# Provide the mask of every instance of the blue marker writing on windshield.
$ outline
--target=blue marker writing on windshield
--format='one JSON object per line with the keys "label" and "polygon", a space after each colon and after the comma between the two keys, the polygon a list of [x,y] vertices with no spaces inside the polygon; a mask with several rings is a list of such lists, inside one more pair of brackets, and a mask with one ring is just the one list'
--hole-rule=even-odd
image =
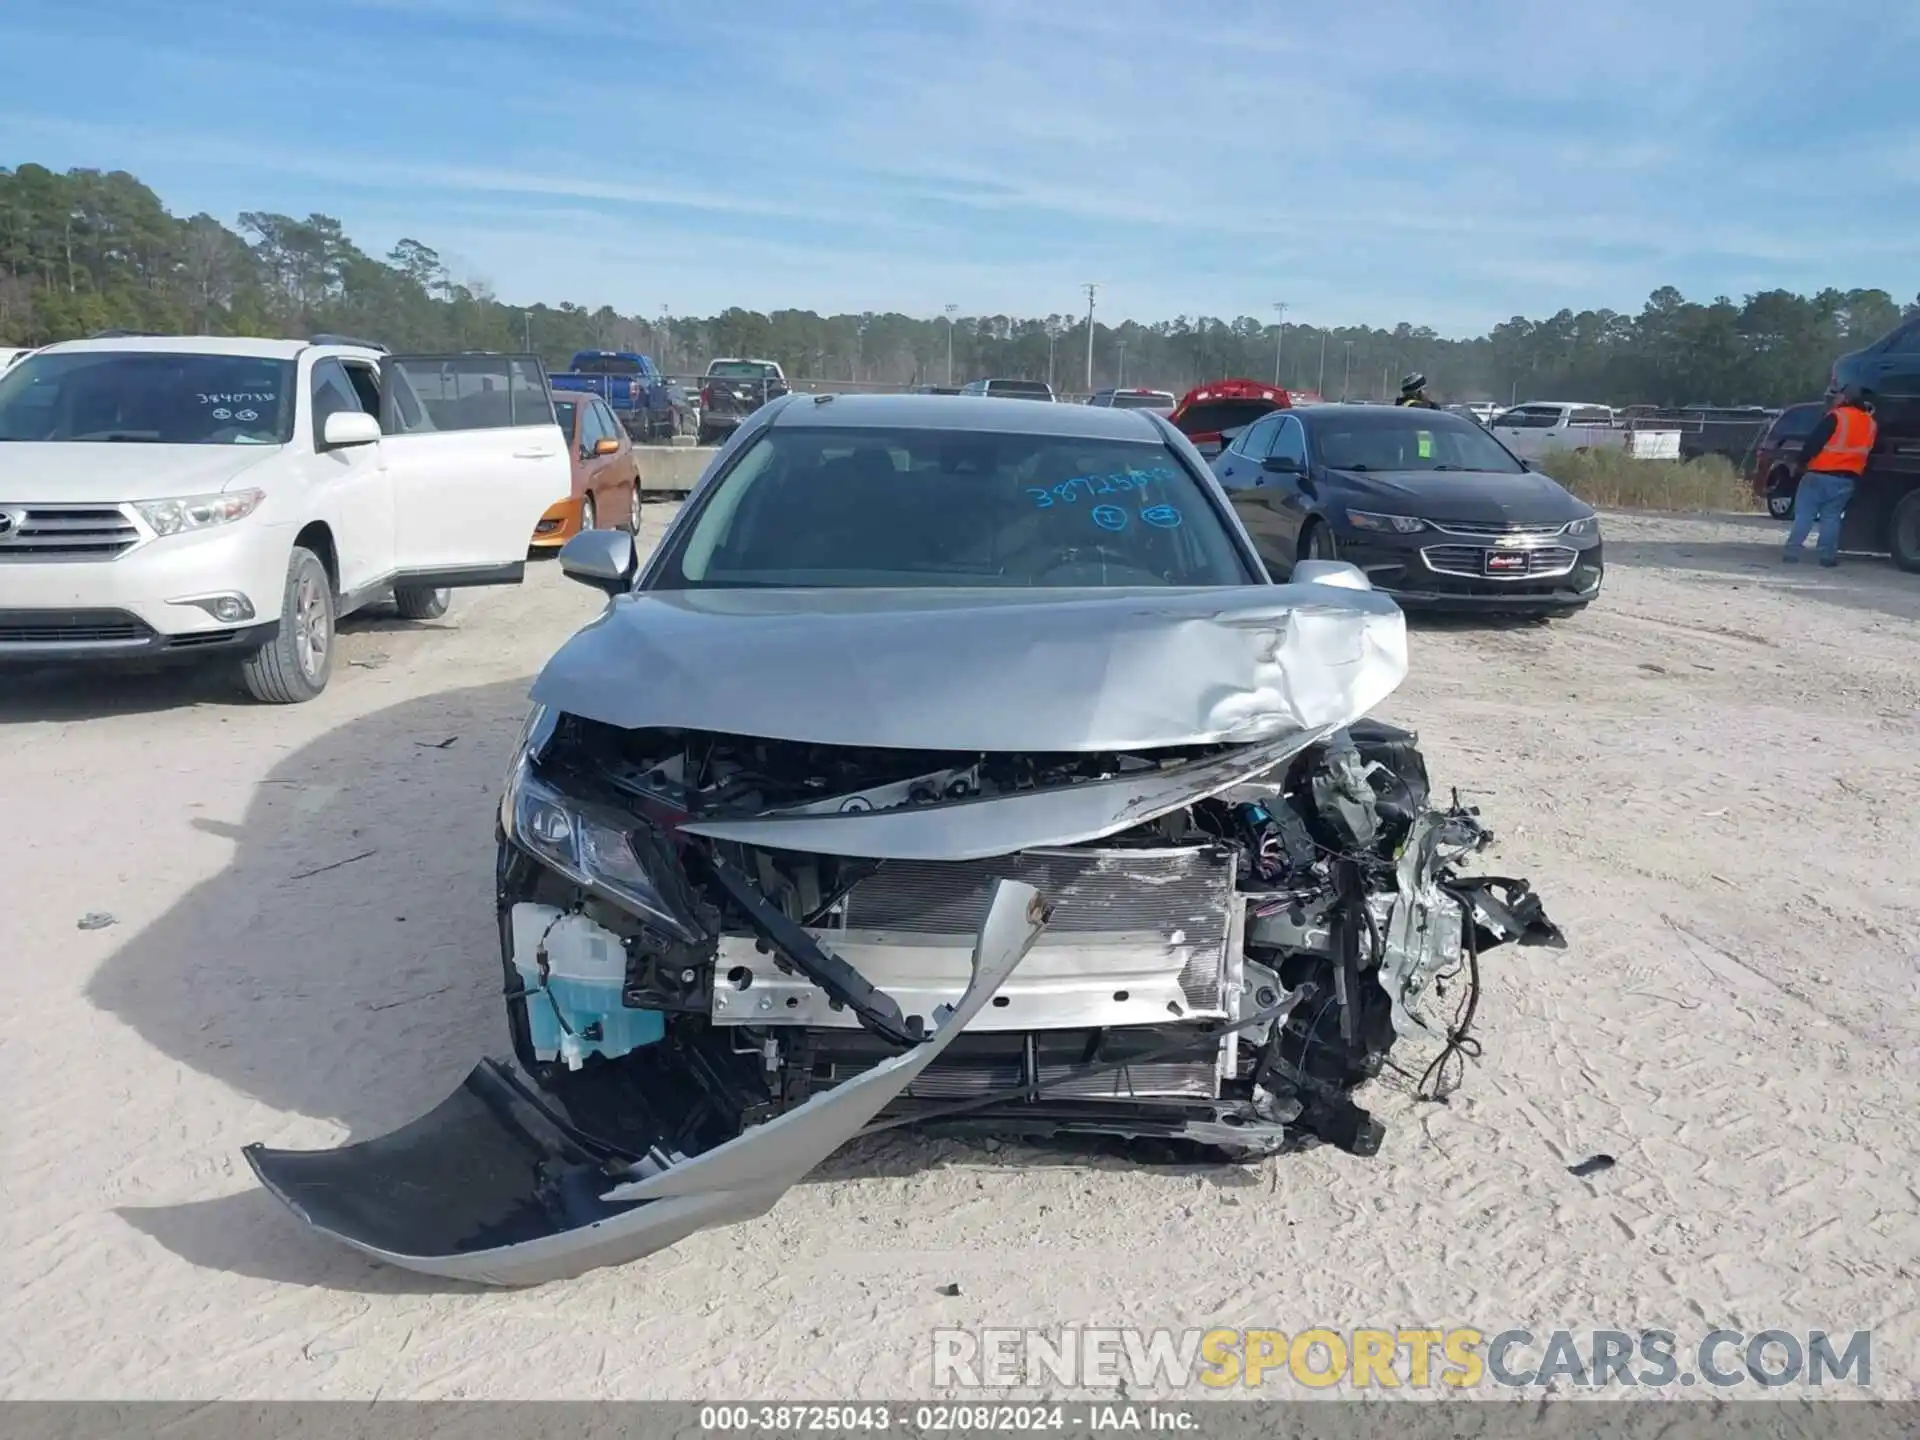
{"label": "blue marker writing on windshield", "polygon": [[1093,508],[1091,516],[1095,524],[1103,529],[1114,532],[1122,531],[1129,521],[1126,512],[1118,506],[1110,505],[1101,505]]}
{"label": "blue marker writing on windshield", "polygon": [[1157,504],[1143,508],[1140,513],[1142,521],[1158,528],[1169,529],[1178,528],[1182,522],[1181,512],[1174,506],[1166,504]]}

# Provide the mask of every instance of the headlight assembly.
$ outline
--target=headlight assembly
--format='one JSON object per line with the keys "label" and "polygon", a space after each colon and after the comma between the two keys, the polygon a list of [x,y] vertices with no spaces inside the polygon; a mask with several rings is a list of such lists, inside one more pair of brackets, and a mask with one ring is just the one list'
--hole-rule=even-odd
{"label": "headlight assembly", "polygon": [[524,751],[508,778],[501,811],[502,827],[508,838],[559,874],[686,940],[698,939],[667,901],[630,842],[629,834],[641,821],[612,809],[584,802],[562,793],[535,775]]}
{"label": "headlight assembly", "polygon": [[1567,536],[1581,538],[1597,535],[1599,531],[1599,516],[1595,514],[1570,522],[1565,528],[1564,532]]}
{"label": "headlight assembly", "polygon": [[1418,532],[1426,528],[1426,522],[1416,517],[1370,512],[1348,509],[1345,514],[1350,527],[1365,531],[1407,534]]}
{"label": "headlight assembly", "polygon": [[255,511],[264,498],[264,492],[258,489],[245,489],[218,494],[135,502],[135,507],[159,537],[216,527],[244,519]]}

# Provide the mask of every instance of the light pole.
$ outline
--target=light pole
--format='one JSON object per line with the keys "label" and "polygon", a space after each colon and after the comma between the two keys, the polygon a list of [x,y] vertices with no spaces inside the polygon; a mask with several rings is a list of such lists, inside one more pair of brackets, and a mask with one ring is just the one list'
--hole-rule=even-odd
{"label": "light pole", "polygon": [[1320,339],[1320,354],[1318,378],[1316,392],[1319,397],[1324,399],[1324,391],[1327,332],[1322,328]]}
{"label": "light pole", "polygon": [[953,377],[953,341],[954,319],[958,306],[954,303],[949,303],[944,306],[947,322],[947,386],[952,389]]}
{"label": "light pole", "polygon": [[1061,332],[1059,323],[1055,317],[1049,316],[1044,325],[1049,344],[1049,352],[1047,381],[1050,392],[1053,388],[1055,379],[1055,353],[1056,343]]}
{"label": "light pole", "polygon": [[1086,372],[1086,389],[1090,395],[1094,387],[1094,317],[1095,297],[1098,286],[1098,282],[1088,282],[1084,287],[1088,300],[1087,320],[1088,326]]}
{"label": "light pole", "polygon": [[1118,356],[1118,371],[1116,382],[1117,387],[1124,387],[1124,354],[1127,343],[1122,339],[1117,342]]}
{"label": "light pole", "polygon": [[662,304],[660,308],[661,318],[661,363],[664,369],[670,365],[671,342],[669,305]]}
{"label": "light pole", "polygon": [[1342,404],[1348,400],[1350,391],[1351,371],[1351,356],[1353,341],[1342,341],[1345,353],[1345,377],[1343,381]]}
{"label": "light pole", "polygon": [[1274,308],[1278,316],[1276,343],[1275,375],[1274,384],[1277,389],[1281,384],[1281,364],[1285,322],[1284,318],[1287,307],[1286,302],[1274,302]]}

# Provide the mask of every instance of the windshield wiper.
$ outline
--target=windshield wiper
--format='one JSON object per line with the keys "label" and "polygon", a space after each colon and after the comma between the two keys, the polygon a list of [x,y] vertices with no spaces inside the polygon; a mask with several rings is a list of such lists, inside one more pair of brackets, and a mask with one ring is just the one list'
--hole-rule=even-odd
{"label": "windshield wiper", "polygon": [[100,441],[116,443],[160,443],[161,439],[160,433],[156,431],[109,431],[88,432],[71,438],[78,442],[87,442]]}
{"label": "windshield wiper", "polygon": [[1448,463],[1450,464],[1438,464],[1428,467],[1432,471],[1466,472],[1469,467]]}

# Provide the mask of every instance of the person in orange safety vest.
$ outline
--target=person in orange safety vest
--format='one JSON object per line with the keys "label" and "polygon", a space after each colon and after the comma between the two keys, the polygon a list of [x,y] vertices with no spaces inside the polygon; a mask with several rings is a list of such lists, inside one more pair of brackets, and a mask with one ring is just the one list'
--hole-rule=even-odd
{"label": "person in orange safety vest", "polygon": [[1821,567],[1836,567],[1842,519],[1877,439],[1877,425],[1857,387],[1844,386],[1833,396],[1828,414],[1820,421],[1804,443],[1794,502],[1793,521],[1783,558],[1788,563],[1797,563],[1810,531],[1818,524],[1817,553]]}

